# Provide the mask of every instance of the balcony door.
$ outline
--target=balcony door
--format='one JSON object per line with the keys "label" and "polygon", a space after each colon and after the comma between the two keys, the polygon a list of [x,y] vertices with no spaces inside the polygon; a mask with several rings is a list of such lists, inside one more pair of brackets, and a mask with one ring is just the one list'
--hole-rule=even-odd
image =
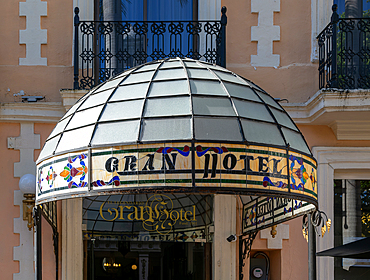
{"label": "balcony door", "polygon": [[[96,78],[96,84],[103,82],[109,78],[118,74],[132,67],[154,60],[162,59],[168,57],[185,57],[193,47],[194,42],[193,37],[188,34],[186,25],[178,22],[181,21],[192,21],[197,20],[197,0],[137,0],[133,1],[125,0],[100,0],[96,7],[95,16],[98,20],[112,23],[104,23],[98,28],[97,45],[99,49],[99,59],[95,66],[95,72],[100,74]],[[151,22],[157,22],[155,25]]]}

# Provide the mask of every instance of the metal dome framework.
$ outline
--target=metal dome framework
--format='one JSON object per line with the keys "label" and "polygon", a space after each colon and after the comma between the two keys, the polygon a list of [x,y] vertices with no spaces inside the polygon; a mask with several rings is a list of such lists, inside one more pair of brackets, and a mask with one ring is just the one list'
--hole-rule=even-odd
{"label": "metal dome framework", "polygon": [[130,70],[92,90],[78,101],[62,118],[46,141],[38,161],[56,155],[83,148],[155,142],[192,141],[224,142],[265,145],[292,149],[311,156],[311,153],[300,132],[283,108],[266,92],[249,81],[221,67],[204,62],[178,58],[148,63]]}
{"label": "metal dome framework", "polygon": [[176,58],[151,62],[131,69],[102,84],[85,95],[64,115],[46,141],[37,162],[38,182],[36,204],[67,198],[140,193],[194,193],[205,194],[218,193],[248,195],[243,210],[243,232],[254,231],[303,214],[317,207],[316,163],[300,131],[282,107],[265,91],[248,80],[224,68],[204,62],[183,58]]}

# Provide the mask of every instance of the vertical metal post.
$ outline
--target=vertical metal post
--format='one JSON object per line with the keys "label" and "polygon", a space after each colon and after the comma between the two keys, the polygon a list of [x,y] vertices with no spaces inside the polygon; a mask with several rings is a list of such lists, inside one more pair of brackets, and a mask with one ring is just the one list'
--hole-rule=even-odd
{"label": "vertical metal post", "polygon": [[244,263],[243,254],[243,239],[241,238],[239,238],[239,280],[243,280],[244,277],[243,272]]}
{"label": "vertical metal post", "polygon": [[58,280],[59,272],[59,239],[59,235],[56,228],[55,230],[53,227],[53,239],[54,247],[55,261],[56,269],[55,267],[56,273],[55,280]]}
{"label": "vertical metal post", "polygon": [[36,275],[35,279],[38,280],[42,280],[42,253],[41,234],[41,229],[42,231],[41,224],[41,210],[39,206],[34,207],[34,220],[36,232],[36,266],[35,264]]}
{"label": "vertical metal post", "polygon": [[79,39],[78,41],[79,35],[78,33],[80,21],[79,16],[79,8],[77,7],[75,7],[74,12],[75,13],[74,20],[75,33],[74,36],[74,80],[73,89],[79,89],[79,62],[78,57]]}
{"label": "vertical metal post", "polygon": [[220,66],[222,67],[226,67],[226,32],[227,18],[226,13],[227,9],[224,5],[221,10],[222,15],[221,18],[221,33],[220,52]]}
{"label": "vertical metal post", "polygon": [[331,56],[332,54],[331,61],[331,78],[330,87],[333,88],[338,88],[338,84],[337,65],[337,23],[339,19],[339,16],[337,12],[337,4],[335,4],[331,7],[333,12],[331,17],[332,31],[332,40],[331,44],[332,49]]}
{"label": "vertical metal post", "polygon": [[312,214],[308,214],[308,280],[316,280],[316,236],[314,227],[312,223]]}
{"label": "vertical metal post", "polygon": [[95,270],[94,270],[95,268],[94,260],[95,258],[94,254],[95,240],[97,239],[93,238],[91,240],[91,280],[95,280],[95,274],[94,276]]}

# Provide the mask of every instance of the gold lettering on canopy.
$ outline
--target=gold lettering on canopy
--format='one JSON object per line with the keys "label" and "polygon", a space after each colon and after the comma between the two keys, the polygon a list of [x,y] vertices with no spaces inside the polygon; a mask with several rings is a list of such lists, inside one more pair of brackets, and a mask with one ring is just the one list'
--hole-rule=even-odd
{"label": "gold lettering on canopy", "polygon": [[[170,233],[179,220],[183,223],[190,222],[194,224],[197,224],[195,205],[188,206],[187,209],[174,209],[174,203],[168,196],[160,194],[153,194],[146,202],[144,207],[141,203],[135,203],[123,201],[117,202],[110,202],[110,201],[102,203],[100,207],[99,213],[102,219],[106,221],[141,221],[143,227],[146,231],[153,232],[153,231],[163,235]],[[115,207],[109,207],[113,204],[119,204]]]}

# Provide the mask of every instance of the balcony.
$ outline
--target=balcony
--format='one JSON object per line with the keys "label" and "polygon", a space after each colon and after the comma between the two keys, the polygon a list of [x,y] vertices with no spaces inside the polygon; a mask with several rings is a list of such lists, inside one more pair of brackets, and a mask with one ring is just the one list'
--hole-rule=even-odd
{"label": "balcony", "polygon": [[317,37],[319,46],[319,85],[320,89],[326,88],[347,89],[370,89],[370,18],[339,18],[336,5],[333,5],[331,21]]}
{"label": "balcony", "polygon": [[74,50],[74,90],[89,89],[130,68],[150,61],[174,57],[187,57],[205,61],[226,67],[226,59],[226,7],[222,7],[222,18],[218,21],[139,21],[134,22],[120,21],[80,21],[79,16],[79,9],[75,7],[74,27],[75,25]]}

